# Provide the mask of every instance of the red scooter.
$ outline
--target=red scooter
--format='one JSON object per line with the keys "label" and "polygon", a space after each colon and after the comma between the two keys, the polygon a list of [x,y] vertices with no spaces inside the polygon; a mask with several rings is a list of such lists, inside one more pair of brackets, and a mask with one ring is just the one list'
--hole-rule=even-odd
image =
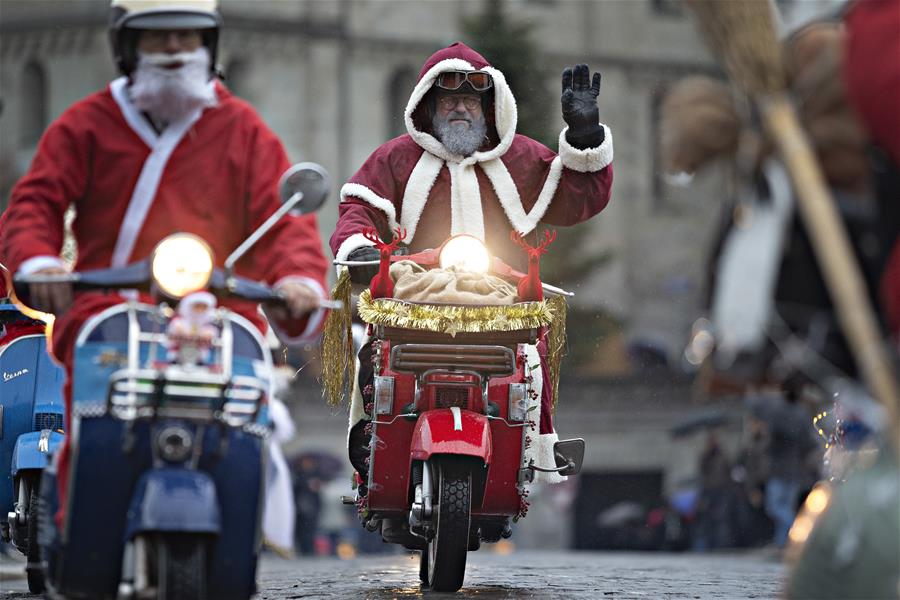
{"label": "red scooter", "polygon": [[[346,502],[358,502],[364,525],[371,531],[380,530],[385,541],[421,551],[420,576],[422,584],[442,593],[457,591],[463,584],[467,552],[477,550],[482,542],[496,542],[511,535],[510,521],[522,516],[527,505],[525,485],[533,480],[535,471],[552,471],[564,475],[578,474],[584,456],[584,440],[578,439],[557,442],[554,447],[555,465],[538,465],[528,458],[527,446],[537,434],[535,416],[541,400],[532,389],[532,372],[538,359],[533,346],[547,333],[546,302],[517,303],[485,314],[485,306],[413,303],[384,297],[372,300],[378,277],[360,297],[359,314],[369,325],[374,375],[372,402],[366,405],[371,438],[367,481],[360,482],[366,493]],[[456,235],[438,249],[409,256],[391,256],[391,244],[382,245],[382,275],[385,261],[410,260],[427,269],[438,266],[490,273],[516,283],[525,277],[489,254],[478,238]],[[498,325],[498,330],[466,331],[464,324],[480,317]],[[336,264],[359,266],[377,263],[343,261]],[[546,284],[543,289],[560,294],[569,294]],[[504,317],[515,312],[517,327]],[[447,313],[455,315],[456,322],[446,320]]]}

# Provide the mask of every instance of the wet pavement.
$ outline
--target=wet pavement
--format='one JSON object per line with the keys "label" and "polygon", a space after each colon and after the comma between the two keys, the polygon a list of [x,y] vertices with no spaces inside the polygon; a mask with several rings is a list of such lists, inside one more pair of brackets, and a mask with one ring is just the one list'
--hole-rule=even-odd
{"label": "wet pavement", "polygon": [[[778,597],[786,569],[774,556],[761,552],[702,554],[565,552],[537,552],[525,551],[503,554],[480,551],[469,555],[465,586],[455,597],[476,598],[487,600],[527,599],[666,599],[773,599]],[[455,595],[424,592],[418,585],[418,558],[408,554],[392,554],[341,560],[336,558],[288,559],[264,556],[259,573],[260,600],[333,599],[389,600],[411,598],[449,598]],[[24,578],[16,577],[17,565],[4,558],[0,581],[0,600],[29,598]]]}

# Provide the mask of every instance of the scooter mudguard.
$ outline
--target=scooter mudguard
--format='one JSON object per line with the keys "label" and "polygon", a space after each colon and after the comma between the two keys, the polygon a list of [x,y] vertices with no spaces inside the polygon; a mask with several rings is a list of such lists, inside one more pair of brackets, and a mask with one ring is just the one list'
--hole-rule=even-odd
{"label": "scooter mudguard", "polygon": [[177,532],[218,534],[221,529],[221,517],[215,483],[206,472],[172,468],[162,468],[146,472],[138,482],[128,510],[127,519],[126,540],[142,532]]}
{"label": "scooter mudguard", "polygon": [[450,408],[427,411],[419,417],[414,430],[411,445],[411,457],[415,460],[428,460],[433,454],[442,454],[471,456],[481,458],[486,465],[491,463],[492,445],[490,423],[485,415],[457,408]]}
{"label": "scooter mudguard", "polygon": [[21,434],[17,439],[12,455],[11,474],[14,479],[20,470],[31,469],[43,469],[48,466],[50,456],[58,450],[64,439],[64,434],[50,430],[45,430]]}

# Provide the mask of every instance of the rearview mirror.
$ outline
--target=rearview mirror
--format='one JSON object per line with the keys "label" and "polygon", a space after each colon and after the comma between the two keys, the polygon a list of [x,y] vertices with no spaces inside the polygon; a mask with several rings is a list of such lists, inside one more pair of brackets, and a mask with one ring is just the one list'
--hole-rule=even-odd
{"label": "rearview mirror", "polygon": [[575,439],[563,440],[559,441],[554,444],[554,455],[557,467],[562,469],[559,474],[565,476],[578,474],[582,466],[585,450],[585,441],[579,437]]}
{"label": "rearview mirror", "polygon": [[279,184],[279,191],[281,202],[285,205],[291,205],[293,214],[307,214],[317,211],[324,203],[329,193],[330,183],[328,173],[321,165],[311,162],[303,162],[288,168],[281,177]]}

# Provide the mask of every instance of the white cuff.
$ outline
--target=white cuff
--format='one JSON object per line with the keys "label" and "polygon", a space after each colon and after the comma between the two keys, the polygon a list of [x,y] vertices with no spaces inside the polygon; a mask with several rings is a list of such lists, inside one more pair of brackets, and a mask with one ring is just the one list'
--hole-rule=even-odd
{"label": "white cuff", "polygon": [[389,200],[379,195],[371,189],[361,184],[353,183],[346,183],[341,189],[340,194],[342,202],[347,200],[348,197],[353,197],[364,201],[383,212],[387,217],[389,226],[392,230],[399,227],[396,217],[396,210],[394,204]]}
{"label": "white cuff", "polygon": [[47,268],[54,267],[66,268],[65,264],[61,258],[48,255],[42,256],[35,256],[24,261],[19,265],[18,274],[29,276],[37,271]]}
{"label": "white cuff", "polygon": [[[359,232],[350,236],[341,243],[335,256],[335,260],[343,261],[348,260],[349,255],[356,249],[367,246],[374,247],[374,243]],[[336,269],[339,276],[341,271],[347,268],[338,264]]]}
{"label": "white cuff", "polygon": [[[275,320],[269,318],[269,323],[279,340],[288,345],[295,345],[305,343],[315,339],[315,333],[318,329],[326,314],[328,309],[320,308],[309,314],[307,327],[298,337],[290,337],[285,331],[280,328]],[[276,291],[281,284],[288,282],[292,282],[304,284],[316,292],[321,299],[326,299],[327,295],[319,282],[311,278],[303,276],[286,276],[277,281],[273,287]]]}
{"label": "white cuff", "polygon": [[559,154],[564,167],[580,172],[595,172],[601,170],[613,162],[613,146],[612,133],[608,126],[601,124],[604,130],[604,140],[599,146],[582,150],[571,146],[566,139],[567,127],[562,130],[559,140]]}

